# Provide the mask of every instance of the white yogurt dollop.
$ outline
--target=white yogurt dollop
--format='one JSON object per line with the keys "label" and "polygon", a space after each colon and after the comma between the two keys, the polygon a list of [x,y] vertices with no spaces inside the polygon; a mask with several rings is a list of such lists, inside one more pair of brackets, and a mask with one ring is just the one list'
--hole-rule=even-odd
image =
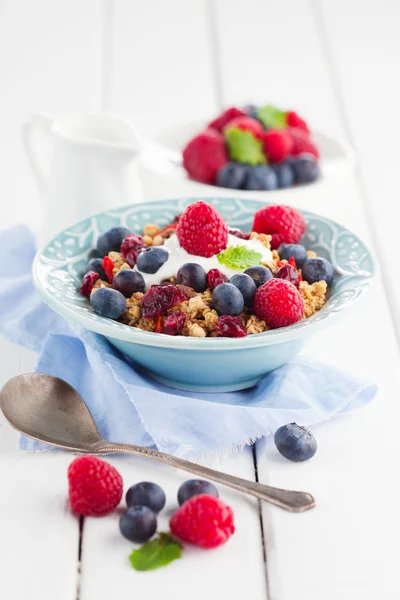
{"label": "white yogurt dollop", "polygon": [[[168,259],[155,274],[150,274],[139,271],[142,275],[145,281],[147,290],[154,284],[159,284],[164,280],[168,279],[175,276],[182,265],[186,263],[196,263],[202,266],[206,272],[212,269],[219,269],[229,280],[235,273],[241,273],[246,269],[232,269],[220,263],[215,255],[209,258],[190,254],[180,246],[177,235],[174,235],[166,240],[162,248],[166,250],[169,255]],[[258,251],[262,256],[261,261],[263,263],[272,261],[272,252],[268,249],[258,240],[243,240],[233,235],[229,234],[227,247],[236,246],[245,246],[250,250]],[[138,270],[136,266],[134,270]]]}

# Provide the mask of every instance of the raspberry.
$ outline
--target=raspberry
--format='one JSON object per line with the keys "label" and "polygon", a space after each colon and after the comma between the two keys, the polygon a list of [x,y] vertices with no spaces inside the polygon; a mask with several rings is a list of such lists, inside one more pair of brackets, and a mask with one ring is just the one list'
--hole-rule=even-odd
{"label": "raspberry", "polygon": [[309,134],[310,132],[308,125],[306,123],[297,113],[293,111],[289,111],[286,115],[286,120],[288,128],[289,127],[293,127],[298,128]]}
{"label": "raspberry", "polygon": [[287,280],[274,278],[264,284],[256,291],[253,308],[255,313],[258,318],[264,320],[269,328],[272,329],[283,327],[293,324],[301,320],[304,314],[304,304],[302,296],[295,286]]}
{"label": "raspberry", "polygon": [[219,284],[228,282],[227,278],[222,272],[217,269],[211,269],[207,274],[207,279],[208,287],[213,291]]}
{"label": "raspberry", "polygon": [[292,144],[291,155],[296,156],[300,154],[306,153],[314,155],[317,159],[321,156],[318,149],[313,142],[311,142],[307,134],[302,129],[296,128],[289,128],[287,132],[291,138]]}
{"label": "raspberry", "polygon": [[98,273],[91,271],[89,271],[83,276],[80,289],[81,294],[89,297],[93,288],[94,284],[99,277]]}
{"label": "raspberry", "polygon": [[218,131],[221,133],[226,124],[235,118],[241,116],[246,116],[246,112],[242,110],[235,107],[227,109],[218,117],[209,123],[208,127]]}
{"label": "raspberry", "polygon": [[239,129],[244,131],[248,131],[253,134],[255,138],[262,139],[264,130],[262,126],[258,120],[245,116],[240,116],[228,122],[223,131],[224,134],[232,129]]}
{"label": "raspberry", "polygon": [[228,161],[228,157],[224,138],[222,134],[216,131],[210,129],[198,135],[191,140],[183,150],[183,165],[191,178],[204,183],[214,184],[217,173]]}
{"label": "raspberry", "polygon": [[177,311],[170,314],[165,320],[162,326],[162,333],[169,335],[177,335],[182,329],[185,323],[186,319],[186,314],[180,311]]}
{"label": "raspberry", "polygon": [[293,144],[291,136],[284,130],[272,129],[263,132],[264,151],[271,163],[284,161],[288,157],[291,151]]}
{"label": "raspberry", "polygon": [[296,268],[290,264],[285,264],[280,267],[276,273],[275,277],[286,280],[290,282],[298,288],[300,280],[299,274]]}
{"label": "raspberry", "polygon": [[239,338],[244,337],[248,334],[242,323],[239,317],[235,316],[226,315],[219,317],[216,323],[216,331],[220,336],[224,337]]}
{"label": "raspberry", "polygon": [[177,235],[180,245],[190,254],[206,257],[211,257],[226,248],[228,239],[228,229],[223,220],[216,210],[216,209],[202,201],[199,201],[186,208],[179,221],[177,229]]}
{"label": "raspberry", "polygon": [[226,542],[235,530],[232,509],[216,497],[202,494],[191,497],[174,514],[170,520],[170,526],[172,534],[180,539],[205,548],[214,548]]}
{"label": "raspberry", "polygon": [[290,207],[282,205],[270,205],[262,208],[255,213],[253,224],[253,232],[268,234],[272,236],[271,245],[271,249],[277,249],[281,243],[287,243],[298,244],[305,231],[306,227],[305,221],[301,213]]}
{"label": "raspberry", "polygon": [[117,470],[110,464],[94,456],[87,455],[76,458],[68,467],[69,498],[71,509],[78,514],[88,516],[103,516],[113,511],[119,505],[123,491],[123,481],[121,476]]}
{"label": "raspberry", "polygon": [[137,257],[140,251],[144,246],[144,242],[142,236],[133,234],[130,234],[123,239],[121,246],[121,253],[124,257],[127,263],[133,268],[136,264]]}
{"label": "raspberry", "polygon": [[107,256],[106,255],[103,259],[102,263],[102,267],[107,277],[107,281],[112,284],[114,273],[113,275],[114,264],[112,260]]}

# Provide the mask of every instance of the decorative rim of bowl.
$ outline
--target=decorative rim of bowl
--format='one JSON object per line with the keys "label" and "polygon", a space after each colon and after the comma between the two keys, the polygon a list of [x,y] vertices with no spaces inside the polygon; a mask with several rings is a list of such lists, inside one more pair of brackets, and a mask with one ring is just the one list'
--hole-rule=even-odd
{"label": "decorative rim of bowl", "polygon": [[[293,325],[241,338],[198,338],[186,336],[170,336],[141,330],[97,315],[91,310],[87,299],[79,294],[79,283],[82,271],[78,274],[74,266],[88,261],[89,248],[76,256],[67,246],[63,255],[61,251],[63,244],[68,245],[68,240],[75,239],[97,239],[99,232],[98,219],[117,219],[115,225],[134,220],[137,212],[162,211],[166,214],[176,214],[195,201],[202,200],[209,202],[218,208],[221,203],[238,210],[232,216],[250,223],[255,210],[260,206],[273,203],[252,199],[209,196],[160,200],[125,206],[88,217],[63,230],[37,251],[32,268],[34,286],[42,299],[54,310],[68,320],[87,329],[108,337],[138,344],[179,349],[216,350],[254,348],[268,345],[285,343],[311,334],[321,325],[330,324],[341,312],[367,293],[376,272],[376,261],[365,244],[357,235],[334,221],[311,212],[300,210],[307,222],[307,231],[302,241],[308,249],[317,248],[331,260],[339,277],[335,281],[332,295],[321,310],[312,316]],[[65,285],[71,292],[67,299],[60,293]],[[329,245],[323,237],[330,235],[332,240]],[[317,225],[323,229],[316,237]],[[80,307],[69,300],[79,301]],[[350,253],[345,251],[350,244]],[[95,248],[94,240],[90,247]],[[54,278],[49,282],[50,275]]]}

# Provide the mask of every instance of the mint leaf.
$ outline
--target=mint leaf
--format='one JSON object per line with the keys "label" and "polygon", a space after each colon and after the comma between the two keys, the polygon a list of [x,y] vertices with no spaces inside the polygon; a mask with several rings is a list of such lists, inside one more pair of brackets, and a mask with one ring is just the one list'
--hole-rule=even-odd
{"label": "mint leaf", "polygon": [[263,145],[261,141],[255,138],[251,132],[237,128],[232,128],[224,132],[228,147],[229,156],[231,160],[241,163],[245,163],[254,166],[260,164],[266,164],[267,162],[266,158],[263,152]]}
{"label": "mint leaf", "polygon": [[281,129],[286,128],[287,124],[286,119],[286,113],[276,108],[271,105],[267,105],[263,107],[258,109],[257,114],[257,118],[262,122],[265,127],[273,129]]}
{"label": "mint leaf", "polygon": [[249,249],[245,246],[232,246],[221,252],[217,256],[219,263],[233,269],[244,269],[261,264],[262,254],[256,251]]}
{"label": "mint leaf", "polygon": [[179,542],[172,537],[169,533],[159,533],[157,538],[144,544],[141,548],[133,551],[129,557],[131,565],[135,570],[142,571],[153,570],[167,565],[177,559],[181,558],[182,547]]}

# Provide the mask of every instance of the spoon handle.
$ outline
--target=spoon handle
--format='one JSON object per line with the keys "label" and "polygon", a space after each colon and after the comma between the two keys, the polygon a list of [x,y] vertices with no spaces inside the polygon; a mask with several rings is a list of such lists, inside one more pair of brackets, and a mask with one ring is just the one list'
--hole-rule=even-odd
{"label": "spoon handle", "polygon": [[170,466],[184,470],[199,476],[219,483],[248,494],[292,512],[303,512],[315,506],[315,501],[312,495],[306,492],[287,490],[264,485],[214,470],[209,468],[150,448],[109,442],[106,442],[96,447],[95,451],[99,453],[115,452],[128,453],[156,460]]}

